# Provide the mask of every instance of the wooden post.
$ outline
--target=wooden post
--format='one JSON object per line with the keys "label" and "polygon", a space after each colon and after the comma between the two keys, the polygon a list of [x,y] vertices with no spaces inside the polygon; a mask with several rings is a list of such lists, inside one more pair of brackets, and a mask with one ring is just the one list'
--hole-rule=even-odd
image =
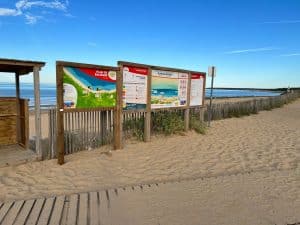
{"label": "wooden post", "polygon": [[151,139],[151,95],[152,77],[152,70],[149,66],[148,70],[147,85],[147,98],[146,111],[144,119],[144,140],[145,142],[149,142]]}
{"label": "wooden post", "polygon": [[121,66],[117,72],[116,87],[116,105],[114,113],[114,148],[115,150],[120,149],[122,149],[122,130],[123,132],[122,125],[122,121],[123,101],[123,66]]}
{"label": "wooden post", "polygon": [[64,114],[63,109],[64,111],[63,92],[63,67],[60,65],[56,65],[56,72],[57,92],[57,119],[57,126],[56,124],[57,130],[56,135],[57,152],[58,164],[60,165],[64,164]]}
{"label": "wooden post", "polygon": [[187,131],[189,130],[190,116],[190,103],[191,87],[191,73],[189,73],[188,76],[187,93],[187,107],[184,112],[184,130]]}
{"label": "wooden post", "polygon": [[35,104],[35,133],[36,138],[35,140],[36,148],[36,152],[40,161],[42,159],[41,144],[41,121],[40,102],[40,84],[39,75],[40,67],[36,66],[34,66],[33,70],[34,82],[34,86]]}
{"label": "wooden post", "polygon": [[29,143],[29,113],[28,100],[26,99],[22,100],[24,101],[23,111],[24,111],[23,117],[24,121],[24,126],[23,130],[24,134],[22,134],[22,138],[23,136],[24,138],[23,142],[24,141],[23,145],[24,143],[24,148],[27,149],[28,149]]}
{"label": "wooden post", "polygon": [[17,122],[16,120],[17,134],[17,143],[20,143],[21,141],[21,133],[20,116],[20,89],[19,74],[17,71],[15,74],[16,96],[16,104],[17,116],[16,118]]}
{"label": "wooden post", "polygon": [[204,78],[203,87],[202,103],[202,106],[200,106],[199,118],[201,122],[204,122],[205,109],[207,109],[206,100],[205,102],[206,96],[206,80],[207,74],[205,74],[203,80]]}

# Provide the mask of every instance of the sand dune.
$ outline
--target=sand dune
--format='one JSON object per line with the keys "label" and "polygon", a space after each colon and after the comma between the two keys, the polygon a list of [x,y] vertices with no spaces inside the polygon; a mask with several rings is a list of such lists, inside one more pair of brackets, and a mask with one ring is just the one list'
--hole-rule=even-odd
{"label": "sand dune", "polygon": [[227,176],[227,175],[258,171],[293,170],[299,166],[300,158],[300,100],[282,108],[263,112],[249,117],[228,119],[214,122],[206,135],[200,135],[190,132],[183,136],[161,137],[154,137],[150,143],[132,142],[127,144],[123,150],[114,151],[110,154],[102,154],[111,148],[107,147],[96,150],[77,153],[66,157],[67,164],[58,167],[55,160],[31,163],[14,167],[0,168],[0,200],[29,198],[82,191],[95,190],[126,185],[203,177]]}

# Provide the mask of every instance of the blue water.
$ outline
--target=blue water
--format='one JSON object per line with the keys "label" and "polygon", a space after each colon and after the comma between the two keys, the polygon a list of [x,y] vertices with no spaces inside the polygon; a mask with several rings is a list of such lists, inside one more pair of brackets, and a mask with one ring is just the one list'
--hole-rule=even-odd
{"label": "blue water", "polygon": [[64,69],[67,69],[69,73],[73,74],[72,75],[86,86],[91,88],[92,90],[96,91],[97,89],[110,91],[116,89],[116,83],[98,79],[94,77],[88,75],[84,73],[79,69],[77,68],[67,67]]}
{"label": "blue water", "polygon": [[[282,94],[279,92],[264,91],[250,90],[239,90],[215,89],[213,92],[213,97],[241,97],[264,96],[276,96]],[[41,84],[41,103],[42,107],[47,107],[56,104],[56,84]],[[34,105],[34,90],[32,84],[25,83],[21,83],[20,86],[21,97],[24,98],[29,99],[29,105],[32,106]],[[0,97],[15,97],[15,85],[10,83],[0,83]],[[177,96],[177,91],[164,90],[160,90],[160,92],[164,92],[167,96]],[[210,89],[206,89],[206,97],[210,97]],[[159,95],[159,91],[156,94]]]}
{"label": "blue water", "polygon": [[[56,85],[54,84],[41,84],[40,89],[41,101],[41,105],[45,107],[48,106],[52,105],[56,105]],[[20,86],[20,92],[21,98],[29,99],[29,106],[33,106],[34,104],[34,91],[33,84],[25,83],[21,83]],[[16,95],[15,85],[10,83],[0,83],[0,97],[15,97]]]}
{"label": "blue water", "polygon": [[162,95],[166,97],[174,97],[178,96],[178,90],[170,89],[155,89],[153,90],[152,91],[152,95],[154,96],[158,96]]}
{"label": "blue water", "polygon": [[[246,90],[230,89],[232,90],[224,89],[214,89],[213,92],[213,97],[253,97],[266,97],[277,96],[281,94],[281,92],[264,91],[254,90]],[[206,89],[206,97],[209,97],[210,95],[210,89]]]}

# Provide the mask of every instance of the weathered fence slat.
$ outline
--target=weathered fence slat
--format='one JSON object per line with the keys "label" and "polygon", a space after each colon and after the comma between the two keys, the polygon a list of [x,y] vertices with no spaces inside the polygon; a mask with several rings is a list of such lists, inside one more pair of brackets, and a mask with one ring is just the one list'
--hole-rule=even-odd
{"label": "weathered fence slat", "polygon": [[[65,140],[65,154],[71,154],[83,150],[99,147],[106,144],[110,144],[113,142],[114,118],[114,109],[94,109],[92,110],[86,109],[84,110],[76,110],[64,112]],[[237,102],[213,104],[212,111],[212,120],[216,120],[233,117],[238,117],[246,115],[255,114],[263,110],[270,110],[273,108],[280,107],[300,97],[299,93],[295,92],[278,96]],[[186,129],[188,126],[188,120],[190,120],[190,115],[202,121],[207,120],[207,108],[201,106],[197,107],[183,108],[179,108],[171,109],[169,108],[157,110],[159,109],[152,110],[151,115],[151,133],[156,134],[152,131],[165,119],[175,115],[184,122]],[[144,130],[146,111],[144,110],[124,110],[122,116],[123,138],[127,138],[131,136],[135,133],[144,134]],[[49,117],[49,148],[45,155],[49,158],[56,158],[56,109],[50,109],[48,113]],[[156,124],[153,124],[153,118],[156,118]]]}

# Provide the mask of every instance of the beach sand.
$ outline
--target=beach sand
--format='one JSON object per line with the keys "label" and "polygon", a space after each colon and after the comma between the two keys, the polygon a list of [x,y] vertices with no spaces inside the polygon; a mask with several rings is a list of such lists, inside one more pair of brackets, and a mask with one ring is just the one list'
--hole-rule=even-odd
{"label": "beach sand", "polygon": [[[218,213],[215,220],[209,216],[203,217],[208,224],[212,221],[221,221],[229,214],[231,219],[223,224],[252,224],[276,224],[300,221],[300,121],[300,100],[280,108],[245,117],[213,121],[205,136],[190,131],[184,135],[152,137],[151,143],[128,141],[123,150],[109,151],[112,147],[108,146],[96,150],[80,152],[75,154],[66,156],[66,164],[58,166],[56,160],[30,163],[13,167],[0,168],[0,201],[35,198],[39,197],[124,187],[140,184],[146,184],[167,182],[170,187],[157,192],[153,198],[160,199],[162,204],[170,204],[169,200],[164,203],[165,195],[170,191],[170,196],[174,196],[191,206],[199,204],[192,201],[196,195],[195,201],[202,201],[207,205],[200,207],[205,211],[213,210]],[[148,215],[154,218],[159,209],[155,204],[148,206],[142,200],[147,197],[137,197],[134,204],[134,196],[130,201],[130,207],[152,210],[154,214]],[[179,208],[170,207],[170,212],[161,219],[167,221],[184,221],[184,214],[179,214],[176,220],[176,213]],[[233,223],[235,218],[239,218],[246,223]],[[195,179],[202,184],[195,185],[190,182]],[[187,195],[186,189],[197,191]],[[180,187],[176,181],[182,182],[182,193]],[[258,220],[251,220],[253,213]],[[176,223],[166,222],[165,224],[180,224]],[[167,218],[173,213],[174,218]],[[148,203],[153,202],[149,196]],[[259,220],[262,218],[270,218],[267,220]]]}
{"label": "beach sand", "polygon": [[124,149],[104,154],[102,153],[111,149],[110,145],[96,150],[86,151],[66,156],[66,164],[58,166],[56,160],[30,163],[13,167],[0,168],[0,200],[28,198],[98,189],[142,183],[146,183],[202,177],[224,176],[233,174],[257,171],[292,170],[299,166],[300,158],[300,100],[294,103],[271,111],[264,111],[252,116],[222,120],[213,122],[206,135],[201,135],[191,132],[181,136],[162,137],[152,137],[152,142],[148,143],[131,141],[126,144]]}

